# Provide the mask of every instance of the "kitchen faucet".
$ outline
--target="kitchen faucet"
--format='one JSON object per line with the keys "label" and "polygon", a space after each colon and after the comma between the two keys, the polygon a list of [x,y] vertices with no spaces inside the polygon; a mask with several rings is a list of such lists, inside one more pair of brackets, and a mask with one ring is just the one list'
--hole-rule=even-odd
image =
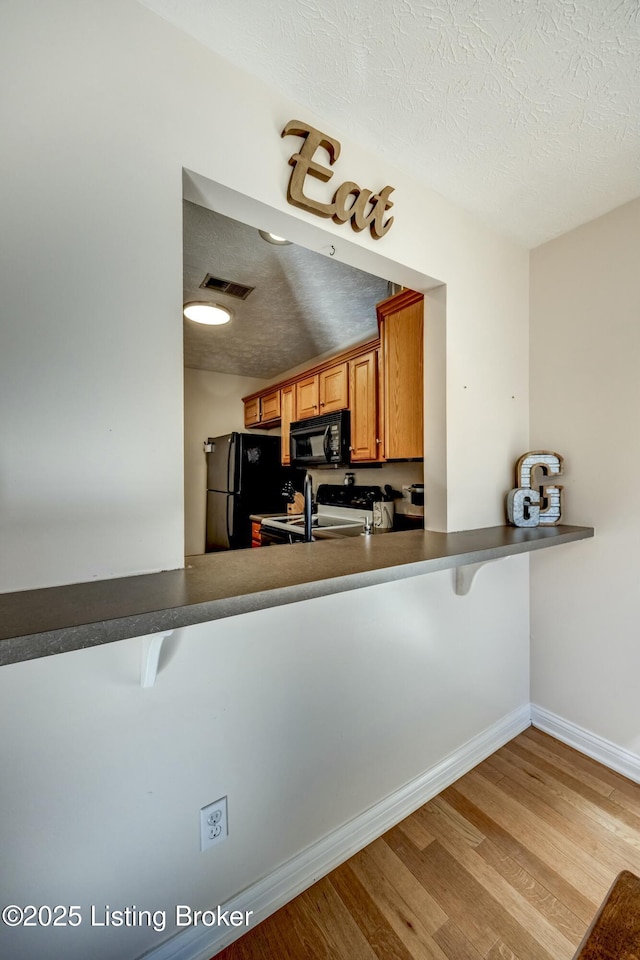
{"label": "kitchen faucet", "polygon": [[313,500],[313,488],[312,477],[307,472],[304,482],[304,542],[312,542],[312,522]]}

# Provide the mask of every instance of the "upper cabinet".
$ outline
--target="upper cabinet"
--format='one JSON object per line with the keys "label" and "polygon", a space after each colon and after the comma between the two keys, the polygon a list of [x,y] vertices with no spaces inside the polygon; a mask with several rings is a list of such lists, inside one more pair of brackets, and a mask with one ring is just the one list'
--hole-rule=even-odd
{"label": "upper cabinet", "polygon": [[348,380],[348,364],[343,362],[320,372],[319,377],[319,413],[324,414],[349,407]]}
{"label": "upper cabinet", "polygon": [[315,374],[303,378],[296,381],[296,415],[299,420],[306,419],[310,417],[317,416],[319,412],[319,376]]}
{"label": "upper cabinet", "polygon": [[383,452],[386,460],[421,459],[423,455],[423,295],[408,289],[383,301],[377,307],[380,341],[382,397]]}
{"label": "upper cabinet", "polygon": [[379,460],[382,452],[379,434],[378,405],[378,371],[377,367],[378,351],[372,350],[349,361],[350,375],[351,446],[351,459],[353,463]]}
{"label": "upper cabinet", "polygon": [[282,464],[290,464],[289,439],[291,422],[347,408],[351,414],[351,459],[353,463],[378,463],[385,460],[421,459],[423,455],[423,296],[413,291],[405,290],[376,305],[380,338],[354,347],[262,392],[244,398],[246,427],[261,428],[282,427]]}
{"label": "upper cabinet", "polygon": [[269,391],[261,396],[257,396],[244,400],[244,421],[245,427],[263,427],[267,428],[279,425],[281,414],[281,391],[278,389]]}
{"label": "upper cabinet", "polygon": [[260,422],[265,425],[273,423],[275,424],[280,421],[281,413],[281,391],[278,388],[264,395],[261,399],[261,418]]}
{"label": "upper cabinet", "polygon": [[260,421],[261,401],[261,397],[254,397],[244,401],[244,421],[245,427],[249,427],[259,425]]}

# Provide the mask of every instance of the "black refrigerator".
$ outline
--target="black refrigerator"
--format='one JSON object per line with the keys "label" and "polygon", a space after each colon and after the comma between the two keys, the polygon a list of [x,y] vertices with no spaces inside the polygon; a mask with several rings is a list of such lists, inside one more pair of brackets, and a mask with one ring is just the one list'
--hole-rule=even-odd
{"label": "black refrigerator", "polygon": [[206,552],[251,547],[251,526],[250,515],[255,513],[286,512],[286,504],[282,494],[285,472],[281,465],[281,437],[235,432],[206,441],[211,452],[207,452]]}

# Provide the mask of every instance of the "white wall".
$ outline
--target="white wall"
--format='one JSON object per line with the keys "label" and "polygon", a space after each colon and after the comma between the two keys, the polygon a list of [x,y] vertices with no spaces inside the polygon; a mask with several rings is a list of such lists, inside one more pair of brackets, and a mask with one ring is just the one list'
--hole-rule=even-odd
{"label": "white wall", "polygon": [[205,553],[206,491],[206,462],[203,446],[204,439],[236,431],[244,431],[244,408],[241,398],[263,387],[265,380],[218,373],[210,371],[184,368],[184,471],[185,523],[185,556]]}
{"label": "white wall", "polygon": [[640,753],[640,719],[637,706],[640,669],[637,608],[640,507],[635,482],[640,470],[637,422],[640,405],[640,347],[638,251],[640,247],[640,199],[626,205],[534,250],[531,259],[531,449],[553,449],[565,457],[564,497],[566,522],[595,525],[596,539],[542,556],[532,556],[532,700],[537,704],[636,754]]}
{"label": "white wall", "polygon": [[[71,903],[81,905],[86,918],[91,904],[173,911],[177,902],[202,910],[223,901],[430,767],[497,719],[528,701],[528,652],[525,629],[520,627],[527,580],[527,558],[516,558],[484,569],[468,598],[454,598],[450,571],[189,628],[152,689],[139,688],[141,640],[133,640],[0,669],[0,689],[3,730],[0,787],[0,902],[5,903]],[[68,960],[131,960],[163,938],[146,930],[91,930],[87,924],[76,930],[12,931],[0,926],[0,955],[18,960],[50,955]],[[199,853],[198,808],[226,794],[229,801],[230,838],[206,854]]]}
{"label": "white wall", "polygon": [[[324,126],[304,105],[284,101],[130,0],[62,0],[54,5],[10,0],[3,4],[2,63],[7,76],[2,117],[2,301],[0,497],[1,590],[11,590],[181,566],[183,550],[181,312],[181,173],[183,166],[263,206],[268,228],[282,232],[283,218],[373,272],[413,286],[420,274],[446,282],[446,331],[442,290],[428,319],[441,324],[428,344],[446,340],[447,366],[436,379],[447,408],[440,410],[439,498],[452,529],[500,524],[514,459],[528,447],[528,254],[332,130],[343,145],[336,179],[396,185],[395,225],[380,242],[287,207],[285,193],[294,143],[278,136],[285,122],[297,116]],[[183,900],[198,908],[224,899],[422,772],[479,731],[528,701],[528,561],[516,557],[482,570],[469,598],[455,597],[447,572],[188,629],[154,690],[137,687],[140,640],[0,668],[0,805],[1,901],[161,906]],[[161,939],[149,931],[83,928],[61,933],[56,943],[66,958],[132,958]],[[198,808],[224,793],[229,794],[232,837],[206,856],[197,852]],[[1,952],[18,960],[46,952],[31,931],[20,931]]]}

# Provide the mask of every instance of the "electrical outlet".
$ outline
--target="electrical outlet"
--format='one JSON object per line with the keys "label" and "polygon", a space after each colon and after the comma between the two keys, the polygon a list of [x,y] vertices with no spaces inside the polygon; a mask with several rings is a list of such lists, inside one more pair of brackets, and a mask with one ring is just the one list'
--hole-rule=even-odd
{"label": "electrical outlet", "polygon": [[227,797],[226,796],[207,805],[200,810],[201,852],[206,850],[227,838],[228,834],[227,805]]}

